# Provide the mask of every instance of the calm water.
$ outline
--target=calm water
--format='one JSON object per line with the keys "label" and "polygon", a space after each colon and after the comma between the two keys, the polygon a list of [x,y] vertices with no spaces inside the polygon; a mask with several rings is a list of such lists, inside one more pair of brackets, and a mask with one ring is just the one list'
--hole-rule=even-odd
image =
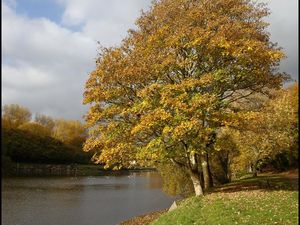
{"label": "calm water", "polygon": [[140,172],[122,176],[72,177],[61,177],[57,178],[53,177],[33,178],[8,178],[2,179],[2,224],[5,225],[115,225],[126,219],[149,212],[166,208],[170,206],[174,200],[161,192],[161,180],[158,174],[154,172]]}

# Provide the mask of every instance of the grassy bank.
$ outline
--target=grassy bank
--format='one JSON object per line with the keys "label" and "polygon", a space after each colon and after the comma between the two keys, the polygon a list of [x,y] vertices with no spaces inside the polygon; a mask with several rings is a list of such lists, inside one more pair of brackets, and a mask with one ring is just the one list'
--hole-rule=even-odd
{"label": "grassy bank", "polygon": [[243,191],[236,193],[218,193],[209,195],[202,198],[193,197],[183,201],[177,209],[162,216],[151,224],[155,225],[168,224],[219,224],[298,224],[298,192],[294,191],[273,191],[273,192],[258,190],[254,191]]}
{"label": "grassy bank", "polygon": [[[142,223],[141,220],[147,216],[145,215],[123,223],[123,225],[136,224],[167,225],[172,224],[176,225],[207,224],[292,224],[298,224],[298,174],[276,174],[265,174],[255,178],[248,178],[215,188],[208,193],[203,197],[192,197],[178,202],[178,208],[173,211],[162,213],[153,216],[149,222],[149,218]],[[140,222],[135,224],[135,220]]]}
{"label": "grassy bank", "polygon": [[280,175],[266,175],[255,178],[251,178],[240,180],[230,184],[217,188],[207,195],[203,197],[195,197],[189,198],[181,202],[176,210],[164,214],[151,224],[155,225],[170,224],[258,224],[298,224],[298,184],[295,177],[287,177]]}

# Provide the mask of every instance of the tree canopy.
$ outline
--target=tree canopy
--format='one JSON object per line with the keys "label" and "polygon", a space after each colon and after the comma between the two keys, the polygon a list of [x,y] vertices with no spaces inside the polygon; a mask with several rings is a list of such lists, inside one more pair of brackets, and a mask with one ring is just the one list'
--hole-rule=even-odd
{"label": "tree canopy", "polygon": [[10,105],[6,105],[4,106],[2,111],[3,111],[2,117],[5,124],[10,127],[15,127],[15,128],[25,123],[30,121],[31,119],[32,114],[31,113],[27,108],[20,106],[16,104],[12,104]]}

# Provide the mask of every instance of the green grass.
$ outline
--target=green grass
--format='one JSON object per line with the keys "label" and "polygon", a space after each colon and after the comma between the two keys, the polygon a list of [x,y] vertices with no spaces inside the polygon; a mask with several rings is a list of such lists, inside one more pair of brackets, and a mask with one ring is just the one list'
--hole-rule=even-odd
{"label": "green grass", "polygon": [[[178,225],[185,224],[189,225],[196,224],[257,224],[298,224],[298,190],[296,190],[285,180],[279,177],[262,177],[242,180],[223,187],[232,189],[217,189],[216,192],[211,193],[202,197],[194,197],[186,199],[181,202],[176,210],[166,213],[150,224],[155,225],[169,224]],[[264,189],[259,185],[268,179],[271,186],[269,189]],[[251,187],[256,187],[256,189],[242,190],[236,188],[243,185],[248,188]]]}

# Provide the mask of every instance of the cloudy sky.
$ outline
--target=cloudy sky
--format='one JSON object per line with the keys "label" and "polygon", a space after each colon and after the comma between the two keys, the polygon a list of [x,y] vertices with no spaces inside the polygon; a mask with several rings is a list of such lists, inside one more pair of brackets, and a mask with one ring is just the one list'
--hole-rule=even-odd
{"label": "cloudy sky", "polygon": [[[141,9],[145,10],[149,7],[151,0],[2,0],[2,105],[15,103],[27,107],[34,113],[38,112],[58,118],[75,119],[81,119],[87,110],[87,106],[82,106],[82,97],[85,83],[89,74],[95,67],[95,59],[97,55],[97,41],[106,46],[117,44],[126,36],[126,31],[134,26],[134,21],[140,14]],[[282,47],[288,57],[282,62],[281,69],[292,75],[294,79],[298,80],[298,0],[263,0],[268,3],[272,14],[267,19],[270,24],[271,39]]]}

